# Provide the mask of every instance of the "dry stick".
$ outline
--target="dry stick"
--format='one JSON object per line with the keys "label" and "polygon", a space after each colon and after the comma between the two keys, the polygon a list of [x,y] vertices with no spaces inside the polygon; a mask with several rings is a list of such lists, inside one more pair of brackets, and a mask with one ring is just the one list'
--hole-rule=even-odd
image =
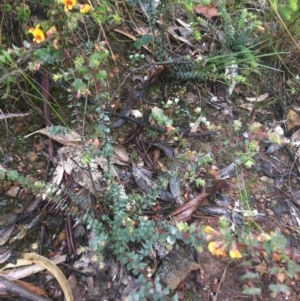
{"label": "dry stick", "polygon": [[[291,28],[300,18],[300,16],[299,16],[296,18],[289,24],[288,25],[287,29]],[[279,40],[280,40],[284,33],[283,31],[277,38]]]}
{"label": "dry stick", "polygon": [[[45,121],[46,127],[50,127],[51,126],[50,115],[49,98],[50,100],[50,80],[48,75],[47,74],[43,74],[40,86],[41,89],[42,99],[43,112]],[[53,139],[49,137],[49,148],[48,146],[50,160],[54,163],[54,148]]]}
{"label": "dry stick", "polygon": [[70,242],[71,250],[72,254],[71,255],[77,256],[77,252],[75,247],[74,245],[74,241],[72,232],[72,228],[71,217],[69,214],[66,221],[67,224],[68,238]]}
{"label": "dry stick", "polygon": [[9,280],[6,278],[2,276],[0,276],[0,283],[3,284],[8,291],[19,296],[21,296],[33,301],[49,301],[49,299],[43,297],[35,294],[23,288],[17,284],[13,281]]}
{"label": "dry stick", "polygon": [[23,117],[31,115],[30,113],[10,113],[6,114],[2,113],[2,111],[0,112],[3,114],[0,114],[0,120],[12,118],[16,118]]}
{"label": "dry stick", "polygon": [[233,261],[231,260],[226,266],[222,274],[218,288],[216,293],[213,299],[215,300],[213,301],[217,301],[218,296],[220,291],[220,286],[221,288],[222,283],[225,279],[226,273],[229,266]]}

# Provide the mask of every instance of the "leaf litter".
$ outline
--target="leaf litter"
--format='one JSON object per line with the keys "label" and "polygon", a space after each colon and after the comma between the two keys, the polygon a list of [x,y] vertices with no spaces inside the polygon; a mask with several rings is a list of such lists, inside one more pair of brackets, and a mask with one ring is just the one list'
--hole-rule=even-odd
{"label": "leaf litter", "polygon": [[[226,102],[226,97],[207,91],[201,98],[207,99],[207,103],[215,109],[206,111],[212,123],[223,126],[216,141],[205,141],[216,158],[214,164],[220,169],[215,174],[215,179],[207,178],[208,192],[200,191],[181,177],[187,170],[182,169],[180,173],[172,177],[167,186],[159,196],[158,203],[162,206],[161,201],[169,202],[176,208],[163,218],[169,217],[177,222],[188,221],[195,221],[200,225],[210,222],[213,227],[217,222],[216,216],[226,215],[235,227],[242,228],[249,215],[255,213],[268,219],[260,219],[261,225],[268,232],[286,225],[286,232],[293,246],[299,248],[298,237],[292,229],[299,225],[299,172],[292,169],[290,158],[299,165],[298,151],[287,143],[285,147],[264,153],[263,149],[255,155],[258,164],[253,165],[254,174],[242,167],[242,160],[226,153],[222,135],[228,139],[230,143],[235,144],[232,134],[233,105]],[[176,152],[171,145],[164,141],[154,142],[146,142],[141,139],[141,132],[134,138],[140,142],[139,156],[140,166],[134,163],[126,148],[117,143],[113,143],[115,156],[109,161],[105,158],[93,158],[89,167],[83,163],[86,151],[82,145],[82,137],[74,131],[62,127],[56,130],[45,128],[26,136],[40,133],[64,145],[58,151],[56,170],[42,198],[61,193],[60,187],[65,184],[65,177],[72,178],[70,191],[79,191],[82,187],[90,194],[102,194],[106,187],[103,181],[103,172],[110,172],[116,181],[120,182],[122,167],[134,179],[136,186],[146,194],[156,185],[155,173],[163,164],[153,164],[161,158],[159,151],[155,160],[151,158],[156,149],[161,150],[167,159],[177,161]],[[213,257],[209,252],[197,252],[197,262],[186,254],[193,252],[178,250],[176,246],[166,255],[160,257],[162,264],[157,273],[172,290],[178,288],[179,295],[182,291],[178,286],[182,281],[188,287],[185,281],[192,272],[201,269],[196,274],[203,287],[209,287],[209,293],[202,291],[203,300],[210,300],[210,294],[225,300],[246,298],[236,286],[236,282],[241,285],[242,271],[230,263],[225,267],[226,263]],[[251,205],[256,211],[242,209],[240,202],[228,202],[222,206],[214,196],[223,189],[235,200],[241,197],[236,193],[244,184],[237,181],[249,181],[254,198],[251,199]],[[123,268],[110,258],[105,269],[92,269],[93,264],[87,255],[85,265],[79,265],[79,259],[73,265],[83,273],[106,273],[110,267],[113,272],[106,279],[108,283],[118,286],[122,282],[114,281],[117,275],[125,274]],[[197,47],[190,38],[191,31],[183,20],[177,19],[180,26],[174,25],[168,27],[169,36],[177,43],[182,43],[189,51]],[[124,116],[129,116],[132,108],[143,95],[145,91],[136,92],[140,87],[135,86],[127,99],[129,103],[123,112]],[[217,7],[197,5],[193,11],[209,20],[218,16]],[[246,96],[245,100],[252,104],[245,103],[241,105],[253,112],[255,108],[254,104],[268,100],[268,92],[258,96]],[[297,111],[292,110],[286,113],[287,129],[291,130],[299,125],[299,115]],[[66,299],[71,300],[69,286],[75,289],[78,283],[71,273],[68,284],[62,277],[59,282],[63,287]],[[187,139],[188,147],[198,150],[205,146],[194,139]],[[207,131],[199,118],[189,132]],[[126,277],[121,279],[132,290],[137,287],[134,278]],[[113,30],[133,40],[138,40],[134,35],[124,30],[115,29]],[[187,106],[199,99],[197,94],[189,91],[191,101],[186,101]],[[113,128],[120,128],[127,120],[121,118],[113,123]],[[6,228],[3,235],[9,237],[14,229],[15,223]],[[2,249],[3,260],[7,260],[7,254],[11,254],[11,249]],[[229,95],[234,94],[236,83],[232,83]],[[286,281],[284,275],[279,273],[277,278],[281,282]],[[262,146],[271,146],[267,139],[262,142]],[[162,276],[164,270],[170,271],[172,275]],[[49,264],[47,260],[39,258],[44,266]],[[95,288],[91,279],[89,285],[91,292]],[[261,113],[266,115],[264,110],[256,110],[256,114]],[[295,134],[293,143],[300,143]],[[122,189],[123,198],[126,198],[126,190]],[[160,74],[161,68],[149,82]],[[255,174],[264,175],[265,181]],[[249,116],[245,115],[241,119],[249,120]],[[114,297],[118,294],[127,297],[120,292],[115,292]],[[271,123],[265,122],[266,126],[272,127]],[[288,182],[289,191],[284,192]],[[23,255],[28,257],[32,262],[32,255]],[[214,112],[216,107],[222,114]],[[182,126],[188,126],[188,119]],[[154,149],[146,148],[147,143]],[[262,261],[258,260],[258,265],[263,265]],[[143,45],[145,49],[151,52],[149,48]],[[56,266],[51,273],[56,273]],[[249,139],[242,136],[238,139]],[[34,207],[27,211],[35,211]],[[43,212],[36,217],[43,216]],[[83,222],[78,217],[79,223]],[[222,180],[227,179],[228,183]]]}

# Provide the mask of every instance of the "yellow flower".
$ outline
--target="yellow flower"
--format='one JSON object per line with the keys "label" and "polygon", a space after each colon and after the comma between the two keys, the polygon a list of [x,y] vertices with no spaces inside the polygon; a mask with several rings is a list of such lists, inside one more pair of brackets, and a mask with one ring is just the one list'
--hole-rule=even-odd
{"label": "yellow flower", "polygon": [[233,244],[229,253],[230,257],[233,259],[238,259],[242,258],[242,256],[235,243],[234,246]]}
{"label": "yellow flower", "polygon": [[39,44],[41,42],[45,39],[45,36],[43,32],[40,28],[40,24],[39,24],[34,28],[30,28],[28,32],[32,34],[34,38],[33,37],[33,41]]}
{"label": "yellow flower", "polygon": [[205,234],[210,235],[211,235],[213,230],[214,230],[212,227],[208,226],[207,225],[204,229]]}
{"label": "yellow flower", "polygon": [[80,12],[84,14],[88,13],[90,9],[91,8],[89,4],[82,4],[84,5],[80,5]]}
{"label": "yellow flower", "polygon": [[220,233],[216,230],[213,228],[209,226],[206,226],[204,229],[204,233],[206,234],[206,238],[205,236],[206,241],[210,241],[220,236]]}
{"label": "yellow flower", "polygon": [[64,5],[68,10],[72,10],[74,6],[75,7],[76,5],[76,0],[63,0]]}
{"label": "yellow flower", "polygon": [[225,246],[222,245],[222,242],[211,241],[208,245],[208,250],[214,255],[218,257],[226,257],[226,251]]}

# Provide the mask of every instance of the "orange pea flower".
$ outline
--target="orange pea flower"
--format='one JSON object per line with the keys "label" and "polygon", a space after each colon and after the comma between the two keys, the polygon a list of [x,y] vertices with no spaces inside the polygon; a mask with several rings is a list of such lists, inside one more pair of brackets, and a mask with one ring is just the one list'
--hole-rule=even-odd
{"label": "orange pea flower", "polygon": [[281,259],[279,254],[277,253],[272,253],[272,259],[275,261],[280,261]]}
{"label": "orange pea flower", "polygon": [[216,241],[211,241],[208,245],[208,250],[214,255],[218,257],[226,257],[226,249],[222,242]]}
{"label": "orange pea flower", "polygon": [[233,244],[229,253],[230,257],[233,259],[238,259],[242,258],[242,256],[239,250],[236,245],[237,244]]}
{"label": "orange pea flower", "polygon": [[32,34],[34,38],[33,37],[33,41],[39,44],[41,42],[45,39],[45,35],[43,31],[40,28],[40,24],[39,24],[34,28],[30,28],[28,32]]}
{"label": "orange pea flower", "polygon": [[76,5],[76,0],[63,0],[64,5],[68,10],[72,10]]}
{"label": "orange pea flower", "polygon": [[88,13],[91,7],[89,4],[82,4],[84,5],[80,5],[80,12],[84,14]]}
{"label": "orange pea flower", "polygon": [[210,235],[211,235],[214,230],[212,227],[208,226],[207,225],[204,229],[205,234]]}
{"label": "orange pea flower", "polygon": [[206,234],[206,238],[205,236],[206,241],[210,241],[214,239],[219,236],[220,236],[220,233],[213,228],[209,226],[206,226],[204,229],[204,233]]}

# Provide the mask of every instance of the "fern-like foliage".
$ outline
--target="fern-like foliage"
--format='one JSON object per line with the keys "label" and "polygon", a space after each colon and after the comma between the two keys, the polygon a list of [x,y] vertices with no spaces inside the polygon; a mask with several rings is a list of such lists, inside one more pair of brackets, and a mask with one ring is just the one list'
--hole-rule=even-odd
{"label": "fern-like foliage", "polygon": [[227,11],[225,6],[220,4],[219,7],[220,12],[224,23],[225,41],[224,42],[226,48],[230,48],[233,43],[234,43],[235,33],[235,29],[233,25],[232,19]]}
{"label": "fern-like foliage", "polygon": [[223,21],[224,29],[224,45],[227,50],[239,51],[245,47],[250,47],[258,42],[258,38],[256,33],[257,29],[261,24],[261,21],[258,21],[256,16],[250,12],[245,9],[242,10],[240,14],[233,19],[228,12],[224,3],[220,2],[218,7],[220,12],[221,17]]}
{"label": "fern-like foliage", "polygon": [[189,65],[179,66],[176,71],[180,79],[200,78],[201,79],[220,79],[224,78],[224,70],[232,65],[238,64],[240,69],[249,69],[256,70],[258,65],[257,58],[257,45],[259,42],[259,38],[257,35],[258,29],[261,23],[257,18],[257,16],[245,9],[233,16],[227,11],[226,4],[220,0],[217,5],[222,23],[221,31],[225,34],[220,39],[223,45],[222,50],[218,55],[214,54],[209,55],[206,59],[193,66]]}
{"label": "fern-like foliage", "polygon": [[299,11],[299,5],[298,0],[289,0],[287,3],[288,8],[291,9],[292,12],[296,12]]}
{"label": "fern-like foliage", "polygon": [[274,7],[278,12],[282,18],[285,22],[293,20],[293,18],[295,18],[300,11],[299,3],[298,0],[290,0],[283,3],[279,0],[272,0],[272,3]]}

